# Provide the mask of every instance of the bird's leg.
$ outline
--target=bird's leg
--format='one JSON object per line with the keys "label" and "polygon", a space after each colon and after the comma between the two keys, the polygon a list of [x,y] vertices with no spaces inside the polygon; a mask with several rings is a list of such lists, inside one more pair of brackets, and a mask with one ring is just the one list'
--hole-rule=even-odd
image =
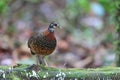
{"label": "bird's leg", "polygon": [[37,65],[41,64],[45,65],[45,63],[42,55],[37,55]]}
{"label": "bird's leg", "polygon": [[42,60],[40,55],[36,55],[36,65],[34,64],[27,68],[29,70],[30,70],[34,69],[39,70],[39,64],[42,64]]}
{"label": "bird's leg", "polygon": [[46,66],[47,66],[47,63],[45,59],[45,56],[41,55],[37,55],[38,59],[37,62],[37,66],[38,64],[42,64]]}
{"label": "bird's leg", "polygon": [[48,66],[47,62],[45,58],[45,56],[43,56],[43,58],[45,66]]}

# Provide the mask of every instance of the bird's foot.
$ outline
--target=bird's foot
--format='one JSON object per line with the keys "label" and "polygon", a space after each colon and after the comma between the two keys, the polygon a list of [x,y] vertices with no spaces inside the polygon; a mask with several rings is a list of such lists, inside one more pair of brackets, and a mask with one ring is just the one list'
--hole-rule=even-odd
{"label": "bird's foot", "polygon": [[21,66],[23,64],[17,64],[12,67],[15,68]]}
{"label": "bird's foot", "polygon": [[42,68],[38,65],[33,64],[33,65],[30,66],[26,69],[29,70],[33,70],[38,71]]}

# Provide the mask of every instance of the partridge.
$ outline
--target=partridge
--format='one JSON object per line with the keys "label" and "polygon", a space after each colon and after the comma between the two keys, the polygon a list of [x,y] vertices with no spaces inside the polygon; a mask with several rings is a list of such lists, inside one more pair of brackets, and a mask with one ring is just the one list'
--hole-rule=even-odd
{"label": "partridge", "polygon": [[51,22],[48,28],[42,32],[38,32],[31,36],[29,40],[28,41],[28,47],[30,48],[31,54],[36,55],[37,55],[37,65],[40,64],[47,65],[47,64],[44,58],[47,54],[48,55],[52,54],[52,53],[55,49],[57,43],[56,38],[54,35],[55,28],[60,28],[60,26],[55,22]]}

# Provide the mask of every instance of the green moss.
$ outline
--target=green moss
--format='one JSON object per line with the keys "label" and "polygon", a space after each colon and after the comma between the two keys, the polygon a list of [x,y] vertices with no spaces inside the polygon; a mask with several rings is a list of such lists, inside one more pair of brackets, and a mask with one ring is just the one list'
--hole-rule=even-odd
{"label": "green moss", "polygon": [[[1,69],[0,75],[1,73],[0,78],[2,79],[7,78],[5,79],[18,80],[23,80],[23,79],[27,80],[29,79],[34,80],[49,79],[47,80],[52,79],[58,80],[59,78],[67,80],[68,79],[79,79],[94,80],[103,79],[107,80],[108,79],[117,80],[118,77],[119,79],[120,73],[120,68],[118,67],[106,67],[100,68],[90,69],[86,69],[70,68],[66,69],[58,68],[49,67],[45,67],[41,65],[40,66],[40,70],[36,71],[32,69],[28,70],[27,67],[28,69],[29,65],[21,65],[14,67],[13,70],[8,69],[11,67],[5,66],[0,66],[0,71]],[[4,72],[5,75],[3,75]]]}

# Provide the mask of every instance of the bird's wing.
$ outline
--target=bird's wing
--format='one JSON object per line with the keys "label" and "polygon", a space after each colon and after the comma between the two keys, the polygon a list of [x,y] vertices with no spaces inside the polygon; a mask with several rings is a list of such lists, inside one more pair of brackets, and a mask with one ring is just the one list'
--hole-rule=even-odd
{"label": "bird's wing", "polygon": [[42,33],[36,32],[38,33],[34,33],[29,39],[27,44],[30,49],[31,47],[30,46],[33,41],[34,43],[34,39],[35,41],[38,36],[41,37],[42,37],[43,33],[41,32]]}
{"label": "bird's wing", "polygon": [[32,42],[34,39],[34,38],[37,34],[38,33],[34,33],[29,39],[27,43],[27,44],[30,49],[30,46]]}
{"label": "bird's wing", "polygon": [[31,40],[32,42],[32,38],[31,36],[27,43],[28,47],[29,48],[30,48]]}

